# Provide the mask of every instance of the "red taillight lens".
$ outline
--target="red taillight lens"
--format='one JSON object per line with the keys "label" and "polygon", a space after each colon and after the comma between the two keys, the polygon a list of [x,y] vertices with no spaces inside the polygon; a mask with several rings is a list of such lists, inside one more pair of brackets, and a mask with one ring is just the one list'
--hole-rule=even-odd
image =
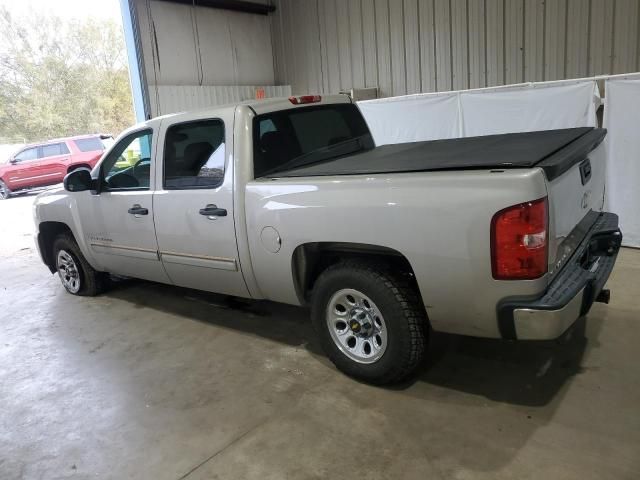
{"label": "red taillight lens", "polygon": [[505,280],[532,279],[539,278],[547,272],[548,265],[547,244],[547,230],[548,222],[547,197],[541,199],[512,206],[500,211],[493,216],[491,227],[491,239],[492,271],[494,279]]}
{"label": "red taillight lens", "polygon": [[289,97],[289,101],[293,104],[296,105],[314,103],[320,102],[322,98],[320,95],[305,95],[301,96],[293,96]]}

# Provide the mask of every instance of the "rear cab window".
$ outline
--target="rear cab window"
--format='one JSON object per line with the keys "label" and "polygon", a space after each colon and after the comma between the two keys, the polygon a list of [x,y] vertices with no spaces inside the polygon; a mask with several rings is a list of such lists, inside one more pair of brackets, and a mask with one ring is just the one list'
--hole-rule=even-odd
{"label": "rear cab window", "polygon": [[352,104],[329,104],[284,110],[260,115],[254,118],[254,177],[259,178],[266,175],[305,164],[320,162],[374,148],[374,143],[368,128],[357,106]]}

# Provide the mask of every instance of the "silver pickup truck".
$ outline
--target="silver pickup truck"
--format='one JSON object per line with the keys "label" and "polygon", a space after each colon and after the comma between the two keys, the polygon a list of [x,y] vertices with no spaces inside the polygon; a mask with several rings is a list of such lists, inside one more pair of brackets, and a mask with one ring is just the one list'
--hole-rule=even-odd
{"label": "silver pickup truck", "polygon": [[605,170],[604,129],[580,128],[376,146],[358,107],[346,96],[304,96],[251,102],[154,118],[125,131],[92,171],[78,170],[65,177],[64,188],[39,195],[34,207],[38,247],[44,262],[72,295],[96,295],[106,286],[109,273],[240,297],[311,306],[312,321],[326,353],[340,370],[360,379],[379,384],[398,381],[415,370],[423,357],[430,330],[483,337],[511,339],[551,339],[559,336],[596,301],[607,301],[608,291],[603,288],[614,265],[622,238],[616,214],[602,212]]}

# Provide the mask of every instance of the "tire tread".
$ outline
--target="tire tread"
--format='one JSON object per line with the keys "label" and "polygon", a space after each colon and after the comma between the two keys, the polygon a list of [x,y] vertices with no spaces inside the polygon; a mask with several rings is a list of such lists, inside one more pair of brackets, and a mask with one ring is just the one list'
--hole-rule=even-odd
{"label": "tire tread", "polygon": [[[377,384],[386,384],[399,382],[412,374],[421,363],[426,350],[427,324],[426,312],[416,287],[406,276],[393,272],[389,266],[374,265],[370,262],[354,259],[347,259],[330,266],[319,276],[316,286],[337,272],[345,270],[368,277],[388,289],[401,309],[409,342],[407,348],[401,349],[401,356],[394,361],[392,367],[380,377],[366,377],[367,382]],[[329,349],[328,354],[332,361],[342,370],[341,362],[334,356],[342,354]],[[316,311],[314,315],[314,324],[317,330],[323,327],[322,322],[318,321],[318,306],[314,305]],[[356,373],[359,368],[355,367],[344,373],[359,377],[365,377]]]}

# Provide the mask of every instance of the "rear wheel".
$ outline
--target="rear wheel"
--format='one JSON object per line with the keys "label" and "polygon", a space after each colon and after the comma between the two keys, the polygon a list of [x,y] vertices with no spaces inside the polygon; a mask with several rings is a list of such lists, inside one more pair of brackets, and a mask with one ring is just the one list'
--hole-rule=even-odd
{"label": "rear wheel", "polygon": [[427,328],[426,314],[415,286],[404,276],[360,262],[348,261],[329,267],[318,279],[314,288],[312,304],[312,314],[314,326],[320,337],[323,348],[336,367],[348,375],[375,384],[393,383],[403,379],[415,371],[424,356]]}
{"label": "rear wheel", "polygon": [[56,239],[53,246],[54,259],[56,263],[56,268],[61,281],[66,290],[73,295],[86,296],[93,296],[102,292],[106,286],[107,280],[107,274],[97,271],[86,261],[75,240],[70,234],[61,234]]}
{"label": "rear wheel", "polygon": [[0,181],[0,200],[4,200],[9,198],[10,197],[12,192],[11,191],[1,179]]}

